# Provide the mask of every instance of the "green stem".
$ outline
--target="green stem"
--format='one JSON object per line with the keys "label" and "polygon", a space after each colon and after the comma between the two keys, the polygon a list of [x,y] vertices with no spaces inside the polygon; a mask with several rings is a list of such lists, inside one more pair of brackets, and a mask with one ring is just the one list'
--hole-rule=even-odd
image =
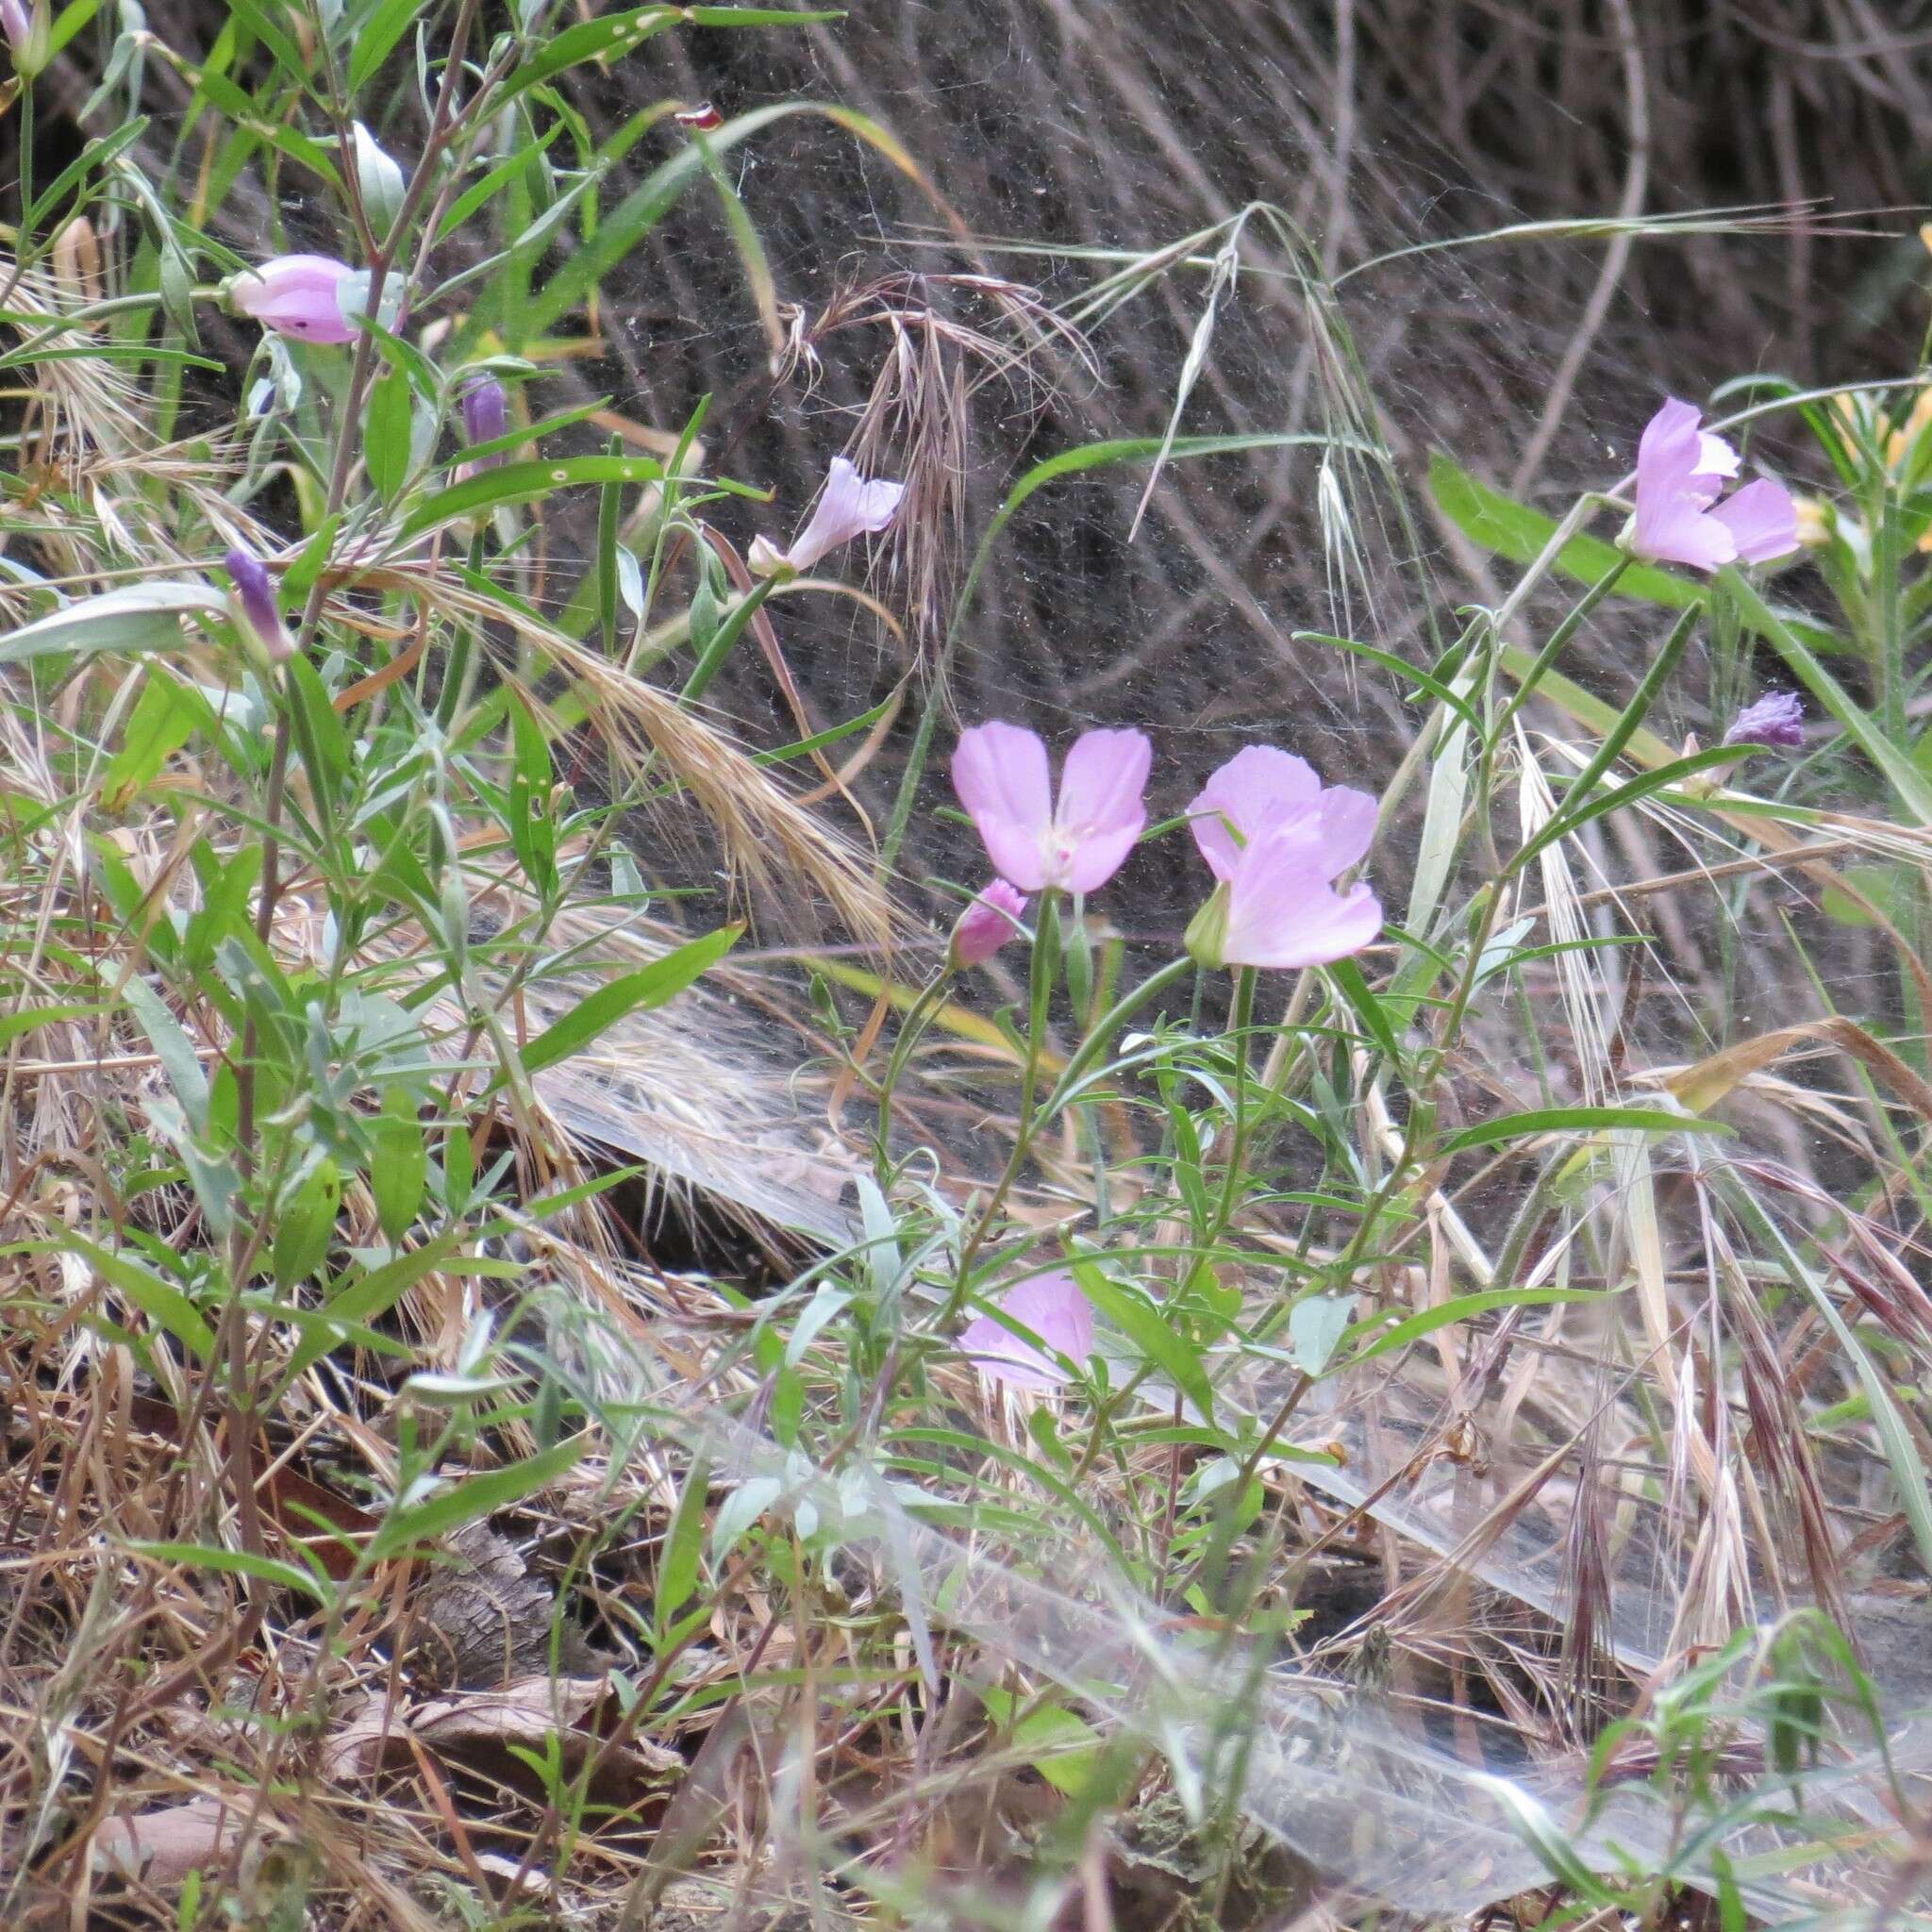
{"label": "green stem", "polygon": [[1029,977],[1029,1024],[1014,1144],[1008,1161],[961,1252],[955,1289],[945,1312],[951,1317],[963,1296],[974,1260],[988,1237],[1029,1155],[1035,1127],[1035,1102],[1049,1015],[1051,993],[1057,974],[1058,924],[1057,892],[1049,889],[1041,898]]}
{"label": "green stem", "polygon": [[1248,1044],[1247,1035],[1252,1023],[1257,975],[1254,967],[1241,967],[1237,974],[1230,1037],[1234,1051],[1234,1078],[1232,1132],[1219,1212],[1208,1246],[1217,1246],[1233,1217],[1237,1191],[1246,1145],[1247,1126]]}

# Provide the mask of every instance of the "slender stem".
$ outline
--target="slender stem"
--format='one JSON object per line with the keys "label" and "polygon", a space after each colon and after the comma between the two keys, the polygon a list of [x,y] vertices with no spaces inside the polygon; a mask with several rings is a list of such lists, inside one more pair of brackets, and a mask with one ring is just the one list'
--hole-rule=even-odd
{"label": "slender stem", "polygon": [[1247,1119],[1248,1054],[1247,1033],[1252,1024],[1257,974],[1254,967],[1242,967],[1236,974],[1234,1007],[1230,1035],[1234,1055],[1233,1119],[1227,1162],[1216,1225],[1208,1245],[1217,1245],[1232,1220],[1237,1191],[1246,1145]]}
{"label": "slender stem", "polygon": [[922,991],[902,1024],[878,1093],[875,1171],[883,1186],[885,1174],[890,1165],[890,1133],[893,1094],[912,1050],[941,1006],[952,977],[951,970],[944,968]]}
{"label": "slender stem", "polygon": [[1051,889],[1041,897],[1029,980],[1029,1028],[1014,1144],[1008,1161],[961,1252],[954,1295],[949,1299],[948,1313],[956,1312],[974,1259],[993,1225],[1030,1153],[1035,1124],[1035,1104],[1058,955],[1058,897]]}

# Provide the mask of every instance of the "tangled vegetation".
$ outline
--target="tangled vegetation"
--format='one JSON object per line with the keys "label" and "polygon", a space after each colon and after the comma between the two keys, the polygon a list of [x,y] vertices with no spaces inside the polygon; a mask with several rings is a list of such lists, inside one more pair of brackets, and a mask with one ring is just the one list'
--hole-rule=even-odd
{"label": "tangled vegetation", "polygon": [[[835,13],[721,5],[498,13],[472,0],[234,0],[204,49],[153,32],[135,2],[0,0],[19,159],[0,311],[8,461],[0,506],[5,1483],[0,1485],[0,1924],[298,1928],[1087,1924],[1919,1924],[1927,1904],[1932,1134],[1931,391],[1911,369],[1828,389],[1746,372],[1701,402],[1637,397],[1647,429],[1562,505],[1524,500],[1561,425],[1571,367],[1514,478],[1437,453],[1374,382],[1342,285],[1364,269],[1270,201],[1123,247],[999,248],[966,232],[918,152],[917,127],[800,95],[734,112],[673,91],[691,42],[839,32]],[[1288,641],[1318,705],[1243,713],[1238,660],[1210,720],[1162,681],[1174,632],[1103,669],[1079,717],[1025,681],[1039,560],[1080,542],[1080,491],[1106,480],[1150,541],[1237,461],[1311,520],[1329,616]],[[750,158],[800,121],[928,197],[932,257],[800,305],[766,246]],[[639,406],[623,275],[702,205],[733,301],[688,326],[754,334],[763,367],[739,394]],[[1293,314],[1306,393],[1279,425],[1207,427],[1219,328],[1257,283]],[[1057,408],[1104,408],[1110,327],[1152,301],[1187,317],[1157,432],[1055,441]],[[811,477],[737,474],[746,397],[809,399],[836,353],[858,400],[816,412]],[[1026,446],[982,518],[967,473],[989,411]],[[1757,221],[1644,222],[1638,208],[1587,233],[1616,252]],[[1378,736],[1351,767],[1332,725],[1353,703]],[[1014,631],[991,680],[972,641],[992,617]],[[35,134],[48,100],[82,131],[68,152]]]}

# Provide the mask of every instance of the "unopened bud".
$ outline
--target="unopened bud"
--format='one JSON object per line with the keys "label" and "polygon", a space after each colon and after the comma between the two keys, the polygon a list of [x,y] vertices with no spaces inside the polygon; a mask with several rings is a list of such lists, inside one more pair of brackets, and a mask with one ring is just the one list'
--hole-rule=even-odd
{"label": "unopened bud", "polygon": [[82,213],[72,218],[56,232],[50,252],[54,276],[62,292],[76,308],[85,307],[100,299],[102,289],[102,258],[96,231],[88,217]]}
{"label": "unopened bud", "polygon": [[287,662],[293,655],[293,646],[282,621],[270,576],[262,561],[238,544],[223,559],[235,590],[230,608],[245,636],[260,646],[272,665]]}
{"label": "unopened bud", "polygon": [[[458,404],[466,441],[473,446],[497,441],[508,433],[507,396],[502,385],[492,376],[481,373],[467,378],[458,393]],[[478,460],[478,467],[491,467],[504,460],[501,451]]]}
{"label": "unopened bud", "polygon": [[1019,923],[1026,903],[1024,895],[1007,880],[996,878],[975,897],[956,923],[949,942],[947,967],[955,972],[982,965],[1022,930]]}
{"label": "unopened bud", "polygon": [[51,56],[51,17],[46,0],[0,0],[0,28],[9,47],[15,71],[23,81],[30,82],[45,68]]}

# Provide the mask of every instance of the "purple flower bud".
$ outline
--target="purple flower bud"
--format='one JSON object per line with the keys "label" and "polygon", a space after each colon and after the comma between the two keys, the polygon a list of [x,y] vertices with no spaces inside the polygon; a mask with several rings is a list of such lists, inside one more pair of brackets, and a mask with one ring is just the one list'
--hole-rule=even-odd
{"label": "purple flower bud", "polygon": [[4,33],[9,48],[17,56],[26,48],[32,32],[31,15],[24,0],[0,0],[0,31]]}
{"label": "purple flower bud", "polygon": [[974,898],[957,922],[949,942],[948,967],[956,972],[982,965],[1021,930],[1018,923],[1026,906],[1024,896],[1004,878],[996,878]]}
{"label": "purple flower bud", "polygon": [[[483,373],[467,378],[458,392],[458,404],[466,441],[473,446],[492,441],[508,434],[507,397],[501,382]],[[502,452],[478,460],[482,467],[492,466],[504,460]]]}
{"label": "purple flower bud", "polygon": [[1725,745],[1747,744],[1788,750],[1802,749],[1804,742],[1804,715],[1799,698],[1790,691],[1775,691],[1766,694],[1738,715],[1723,739]]}
{"label": "purple flower bud", "polygon": [[224,560],[235,591],[234,604],[239,608],[239,619],[263,648],[272,663],[286,663],[292,655],[292,645],[280,616],[270,576],[262,561],[239,545],[228,552]]}

